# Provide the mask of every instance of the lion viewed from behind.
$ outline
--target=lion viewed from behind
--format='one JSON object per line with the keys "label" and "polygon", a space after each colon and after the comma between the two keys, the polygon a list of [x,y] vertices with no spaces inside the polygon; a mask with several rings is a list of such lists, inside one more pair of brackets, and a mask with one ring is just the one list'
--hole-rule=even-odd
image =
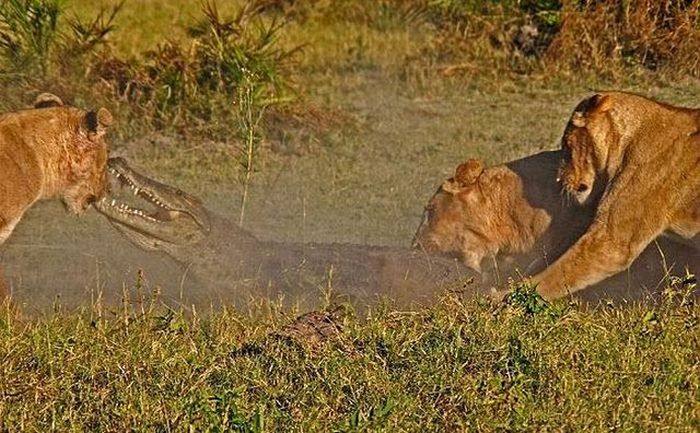
{"label": "lion viewed from behind", "polygon": [[[50,94],[41,94],[36,100],[34,109],[21,110],[0,115],[0,195],[0,244],[8,238],[23,215],[38,199],[60,198],[71,213],[80,214],[93,202],[104,196],[106,187],[107,144],[104,138],[107,128],[112,122],[112,115],[104,108],[89,112],[74,107],[64,106],[59,98]],[[6,290],[0,279],[0,297],[6,297]]]}

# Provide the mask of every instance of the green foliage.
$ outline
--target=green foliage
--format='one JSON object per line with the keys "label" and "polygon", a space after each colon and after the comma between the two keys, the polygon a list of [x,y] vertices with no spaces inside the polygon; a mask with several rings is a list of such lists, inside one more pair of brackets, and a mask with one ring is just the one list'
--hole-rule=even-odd
{"label": "green foliage", "polygon": [[563,5],[561,0],[524,0],[519,2],[519,6],[520,10],[534,17],[535,22],[549,31],[556,31],[561,21],[561,10]]}
{"label": "green foliage", "polygon": [[284,23],[275,19],[266,25],[259,15],[264,2],[248,2],[238,12],[234,18],[226,19],[221,16],[214,1],[204,1],[201,6],[206,19],[193,27],[190,34],[199,42],[195,57],[196,66],[194,79],[203,95],[229,95],[230,103],[236,107],[234,114],[237,123],[240,141],[237,158],[241,168],[240,181],[243,187],[239,217],[239,224],[243,225],[249,188],[258,158],[262,132],[260,124],[267,107],[282,102],[285,98],[286,83],[279,72],[283,62],[294,52],[279,49],[277,45],[279,33]]}
{"label": "green foliage", "polygon": [[526,315],[531,316],[550,311],[550,306],[536,291],[536,287],[525,283],[519,283],[513,287],[512,291],[507,296],[506,302],[513,306],[522,310]]}
{"label": "green foliage", "polygon": [[[232,17],[222,17],[214,1],[206,1],[201,4],[202,19],[188,30],[191,39],[186,43],[170,41],[145,52],[142,59],[123,60],[113,56],[103,57],[92,70],[92,78],[109,84],[116,97],[126,100],[141,111],[142,116],[159,128],[168,126],[206,129],[213,136],[220,130],[223,136],[230,136],[230,121],[240,115],[240,95],[247,95],[256,110],[291,100],[291,91],[284,71],[286,62],[296,50],[281,49],[277,41],[285,23],[278,20],[265,21],[258,2],[248,2]],[[242,139],[248,132],[240,131]]]}
{"label": "green foliage", "polygon": [[259,433],[264,431],[264,416],[257,411],[248,416],[239,409],[237,403],[240,397],[236,389],[222,389],[212,395],[186,400],[182,408],[188,424],[192,427],[196,426],[197,430],[210,433],[230,432],[251,433]]}
{"label": "green foliage", "polygon": [[83,20],[77,17],[74,17],[67,20],[69,30],[64,38],[66,41],[63,54],[72,58],[75,63],[75,56],[79,60],[85,55],[93,52],[101,45],[107,45],[107,36],[113,32],[115,27],[114,21],[122,7],[125,0],[123,0],[110,9],[106,8],[102,8],[95,16],[87,20]]}
{"label": "green foliage", "polygon": [[52,60],[52,51],[56,46],[60,37],[59,22],[63,2],[59,0],[5,0],[0,5],[0,46],[4,59],[7,63],[6,67],[10,67],[14,71],[39,72],[43,74],[47,72]]}
{"label": "green foliage", "polygon": [[45,77],[63,72],[67,67],[78,64],[84,68],[85,64],[80,64],[84,55],[91,53],[100,45],[105,43],[107,35],[113,30],[113,21],[121,6],[117,5],[109,11],[103,8],[89,23],[75,18],[63,18],[65,1],[61,0],[5,0],[0,5],[0,55],[4,71],[16,75]]}
{"label": "green foliage", "polygon": [[254,85],[254,97],[261,105],[274,103],[286,84],[280,75],[279,70],[283,63],[293,52],[280,49],[278,44],[279,34],[284,26],[284,21],[273,19],[266,23],[261,14],[262,2],[247,2],[233,18],[222,18],[214,1],[204,1],[201,6],[206,19],[190,29],[190,33],[202,46],[197,55],[200,68],[197,80],[200,85],[213,91],[229,93],[236,92],[244,81]]}

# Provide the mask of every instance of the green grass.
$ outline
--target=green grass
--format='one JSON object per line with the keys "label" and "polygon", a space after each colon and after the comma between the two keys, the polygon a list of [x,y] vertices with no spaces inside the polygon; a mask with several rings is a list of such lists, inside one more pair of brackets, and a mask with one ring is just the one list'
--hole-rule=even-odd
{"label": "green grass", "polygon": [[[195,1],[183,1],[171,2],[160,0],[144,0],[132,1],[126,0],[115,20],[115,34],[110,38],[110,42],[120,54],[127,56],[139,56],[144,50],[152,49],[170,39],[175,40],[187,38],[187,27],[195,24],[201,18],[199,2]],[[66,10],[68,14],[86,19],[94,16],[104,8],[109,8],[119,3],[119,1],[107,0],[94,1],[80,0],[71,0],[66,3]],[[219,10],[223,13],[230,13],[234,10],[235,2],[219,2]]]}
{"label": "green grass", "polygon": [[54,315],[37,322],[4,321],[0,334],[0,428],[4,431],[365,431],[543,431],[692,432],[700,428],[699,305],[672,303],[586,310],[559,304],[534,310],[525,308],[525,302],[497,309],[484,302],[447,296],[433,308],[408,313],[380,307],[365,320],[348,318],[343,333],[316,350],[265,335],[291,318],[276,309],[255,309],[247,314],[227,310],[210,317],[185,318],[177,314],[117,314],[107,321],[91,311],[66,315]]}

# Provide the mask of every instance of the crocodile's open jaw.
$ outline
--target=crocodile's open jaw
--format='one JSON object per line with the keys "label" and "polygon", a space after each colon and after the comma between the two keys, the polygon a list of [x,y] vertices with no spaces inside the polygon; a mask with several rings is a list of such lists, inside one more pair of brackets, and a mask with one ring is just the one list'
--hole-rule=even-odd
{"label": "crocodile's open jaw", "polygon": [[113,187],[109,195],[95,204],[96,209],[108,218],[112,224],[128,238],[139,246],[146,249],[162,249],[164,243],[179,245],[197,242],[209,233],[209,224],[207,212],[198,199],[180,190],[146,177],[133,170],[123,158],[109,158],[108,169],[111,177],[133,194],[131,202],[135,200],[149,204],[154,210],[148,211],[139,206],[129,203],[117,196]]}

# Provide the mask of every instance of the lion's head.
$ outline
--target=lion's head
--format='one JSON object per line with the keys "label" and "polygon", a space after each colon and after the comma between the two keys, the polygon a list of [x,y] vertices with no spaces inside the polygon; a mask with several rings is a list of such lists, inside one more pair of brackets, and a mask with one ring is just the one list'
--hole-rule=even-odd
{"label": "lion's head", "polygon": [[105,196],[107,187],[106,168],[108,151],[105,136],[107,129],[114,121],[110,113],[106,108],[88,112],[74,107],[64,106],[60,98],[52,94],[42,93],[36,98],[34,106],[39,114],[39,121],[46,125],[45,130],[34,133],[38,135],[46,134],[45,142],[46,146],[43,150],[45,161],[56,161],[52,163],[45,163],[49,171],[45,175],[49,183],[47,190],[61,197],[67,209],[74,214],[81,214],[94,202]]}
{"label": "lion's head", "polygon": [[423,218],[414,238],[413,246],[430,251],[453,254],[461,258],[466,265],[482,273],[483,258],[497,258],[500,266],[507,263],[524,269],[534,264],[541,267],[564,252],[588,225],[592,216],[591,207],[562,207],[560,187],[555,178],[562,151],[547,151],[485,169],[478,160],[470,159],[458,166],[453,177],[444,181],[425,207]]}
{"label": "lion's head", "polygon": [[609,150],[618,138],[614,133],[612,121],[608,113],[608,96],[596,94],[580,102],[575,109],[566,127],[561,141],[562,153],[562,159],[558,174],[558,180],[562,186],[563,192],[580,204],[586,203],[592,195],[596,184],[596,179],[604,173]]}
{"label": "lion's head", "polygon": [[91,111],[84,114],[78,127],[79,132],[75,138],[74,145],[79,151],[78,156],[70,161],[70,183],[63,195],[63,201],[71,212],[78,214],[84,212],[89,205],[105,196],[107,187],[107,144],[104,137],[108,126],[112,124],[112,116],[106,109],[102,108],[96,111]]}
{"label": "lion's head", "polygon": [[481,162],[475,159],[469,159],[457,167],[454,176],[444,182],[425,207],[422,221],[414,237],[413,246],[428,251],[436,251],[455,254],[461,258],[466,265],[477,271],[481,271],[481,262],[485,257],[494,256],[502,249],[504,236],[510,229],[510,225],[505,221],[508,217],[502,211],[507,204],[502,202],[502,195],[510,186],[502,171],[494,168],[486,170]]}

